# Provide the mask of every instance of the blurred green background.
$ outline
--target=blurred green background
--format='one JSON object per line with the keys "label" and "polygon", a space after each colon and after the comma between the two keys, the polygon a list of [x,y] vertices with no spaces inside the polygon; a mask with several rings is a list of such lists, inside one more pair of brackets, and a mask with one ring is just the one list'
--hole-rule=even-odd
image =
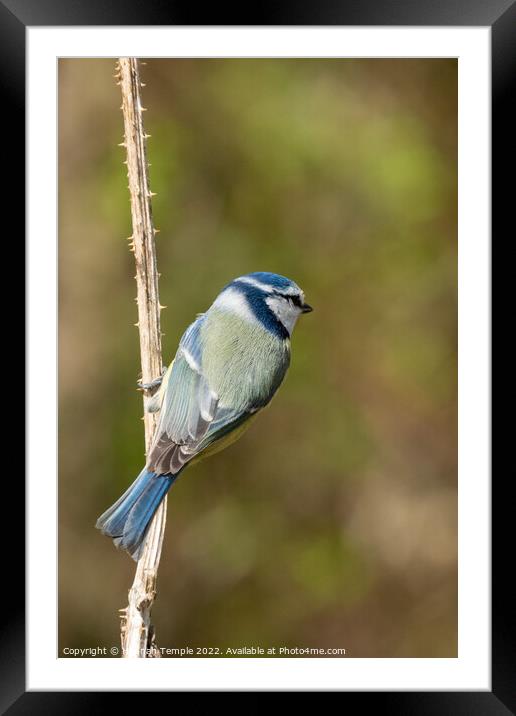
{"label": "blurred green background", "polygon": [[[183,330],[231,278],[259,269],[284,274],[299,282],[315,310],[295,328],[291,369],[274,401],[238,444],[186,472],[169,494],[168,523],[153,616],[159,646],[276,646],[345,647],[350,657],[451,657],[457,654],[457,68],[456,60],[183,59],[148,60],[142,71],[148,149],[160,271],[164,362],[170,363]],[[142,399],[135,385],[140,371],[133,257],[124,238],[132,234],[124,157],[120,91],[113,78],[114,60],[68,59],[59,61],[59,647],[119,645],[118,609],[125,606],[135,564],[94,529],[96,519],[136,477],[144,462]]]}

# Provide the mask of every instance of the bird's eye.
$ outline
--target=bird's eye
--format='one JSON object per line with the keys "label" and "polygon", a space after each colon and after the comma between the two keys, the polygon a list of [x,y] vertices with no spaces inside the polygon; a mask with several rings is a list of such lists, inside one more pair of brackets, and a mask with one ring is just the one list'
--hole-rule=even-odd
{"label": "bird's eye", "polygon": [[303,304],[299,295],[293,294],[288,294],[277,292],[274,293],[287,301],[291,304],[289,305],[295,306],[299,308],[303,308]]}

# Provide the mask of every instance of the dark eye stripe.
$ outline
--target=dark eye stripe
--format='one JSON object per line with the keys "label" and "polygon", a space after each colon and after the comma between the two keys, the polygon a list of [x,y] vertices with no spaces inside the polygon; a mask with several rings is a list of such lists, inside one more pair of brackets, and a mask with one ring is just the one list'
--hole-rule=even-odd
{"label": "dark eye stripe", "polygon": [[277,291],[273,292],[277,295],[282,297],[288,300],[292,301],[293,304],[300,308],[302,308],[303,305],[299,296],[300,295],[294,294],[288,294]]}

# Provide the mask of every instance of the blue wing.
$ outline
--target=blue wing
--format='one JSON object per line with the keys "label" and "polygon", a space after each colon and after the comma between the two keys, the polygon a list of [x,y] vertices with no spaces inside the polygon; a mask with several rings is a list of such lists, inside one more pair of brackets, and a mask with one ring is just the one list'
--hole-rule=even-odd
{"label": "blue wing", "polygon": [[201,315],[185,332],[180,342],[169,376],[165,378],[166,384],[162,400],[159,420],[154,441],[149,452],[147,467],[157,474],[176,474],[194,457],[220,436],[227,433],[233,424],[239,424],[251,415],[251,411],[236,410],[226,406],[219,406],[219,397],[211,388],[202,370],[202,339],[201,330],[205,315]]}

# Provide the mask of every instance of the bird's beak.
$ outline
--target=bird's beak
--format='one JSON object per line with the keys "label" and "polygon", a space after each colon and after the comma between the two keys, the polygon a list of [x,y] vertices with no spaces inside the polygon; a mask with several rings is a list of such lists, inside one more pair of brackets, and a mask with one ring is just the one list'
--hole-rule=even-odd
{"label": "bird's beak", "polygon": [[308,313],[313,311],[313,307],[306,303],[302,306],[302,313]]}

